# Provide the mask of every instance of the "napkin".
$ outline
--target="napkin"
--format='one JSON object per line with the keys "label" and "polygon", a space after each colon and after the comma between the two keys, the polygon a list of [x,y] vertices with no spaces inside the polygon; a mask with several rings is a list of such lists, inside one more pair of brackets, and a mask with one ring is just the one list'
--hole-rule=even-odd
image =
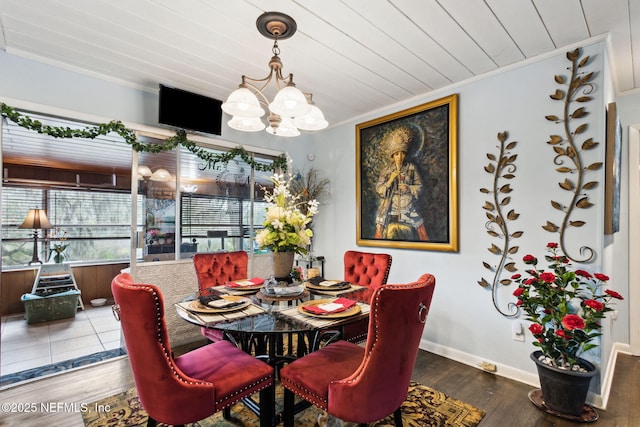
{"label": "napkin", "polygon": [[260,285],[264,283],[264,279],[257,277],[245,280],[240,280],[232,282],[226,284],[225,287],[229,288],[244,287],[251,287]]}
{"label": "napkin", "polygon": [[319,286],[328,287],[334,286],[339,284],[341,282],[334,280],[326,280],[324,281],[323,281],[318,284]]}
{"label": "napkin", "polygon": [[311,305],[303,306],[303,310],[316,314],[331,314],[341,312],[347,310],[356,304],[356,301],[345,298],[336,298],[333,302],[324,304],[316,305]]}
{"label": "napkin", "polygon": [[307,279],[309,280],[307,281],[312,284],[317,286],[317,285],[326,280],[321,276],[316,276],[312,278]]}
{"label": "napkin", "polygon": [[244,304],[244,301],[231,300],[223,299],[222,298],[217,300],[211,301],[207,304],[209,307],[219,309],[226,308],[230,308],[236,306],[238,306]]}
{"label": "napkin", "polygon": [[307,282],[315,286],[320,286],[328,289],[333,288],[343,287],[350,284],[348,282],[336,280],[327,280],[320,276],[316,276],[307,280]]}
{"label": "napkin", "polygon": [[201,304],[205,306],[207,306],[210,302],[218,300],[220,300],[222,297],[218,295],[207,295],[205,296],[199,296],[198,299]]}

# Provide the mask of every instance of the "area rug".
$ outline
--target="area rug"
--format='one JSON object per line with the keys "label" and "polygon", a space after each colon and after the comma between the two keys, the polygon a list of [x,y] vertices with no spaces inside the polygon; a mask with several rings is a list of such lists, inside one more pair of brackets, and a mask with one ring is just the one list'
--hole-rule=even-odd
{"label": "area rug", "polygon": [[2,387],[32,379],[57,373],[68,370],[85,366],[120,356],[125,354],[121,348],[108,350],[87,355],[76,358],[55,363],[10,374],[0,376],[0,387]]}
{"label": "area rug", "polygon": [[[425,386],[412,382],[408,390],[408,396],[402,407],[403,424],[407,427],[475,427],[485,415],[484,411]],[[125,392],[95,402],[88,405],[89,411],[83,413],[83,417],[86,427],[145,427],[147,422],[147,415],[139,402],[135,389],[131,389]],[[258,425],[258,418],[240,402],[231,407],[231,419],[225,421],[221,412],[201,421],[188,426],[193,427],[254,427]],[[296,415],[295,426],[317,426],[317,418],[323,413],[317,408],[312,406]],[[393,415],[369,425],[373,427],[394,427]],[[283,391],[279,386],[276,391],[277,412],[281,412],[282,395]],[[344,427],[352,427],[357,425],[350,423],[344,423]],[[95,408],[102,409],[96,412]],[[159,423],[158,426],[166,426]]]}

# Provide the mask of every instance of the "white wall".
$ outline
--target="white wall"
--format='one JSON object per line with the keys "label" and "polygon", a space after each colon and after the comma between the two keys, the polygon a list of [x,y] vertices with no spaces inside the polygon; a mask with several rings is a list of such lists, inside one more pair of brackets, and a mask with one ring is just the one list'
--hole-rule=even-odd
{"label": "white wall", "polygon": [[[401,283],[415,280],[421,273],[430,272],[437,277],[437,286],[425,334],[424,347],[469,363],[485,360],[497,363],[500,373],[527,381],[535,381],[535,367],[528,357],[533,349],[528,332],[525,344],[511,339],[512,321],[501,316],[493,307],[491,293],[476,284],[483,277],[491,279],[482,265],[483,261],[494,264],[498,259],[486,249],[496,241],[486,233],[483,205],[486,198],[478,189],[492,184],[492,177],[483,170],[487,153],[497,153],[497,133],[507,130],[510,140],[519,141],[514,151],[518,155],[516,177],[511,183],[514,190],[509,207],[520,213],[520,218],[509,225],[512,230],[524,231],[523,238],[513,240],[521,248],[513,258],[522,268],[521,259],[527,252],[541,256],[547,241],[557,241],[559,235],[546,232],[541,227],[548,219],[557,223],[562,219],[560,213],[550,206],[550,200],[568,201],[568,193],[559,189],[558,183],[565,178],[554,171],[553,150],[546,142],[551,134],[563,132],[558,126],[544,119],[545,114],[561,114],[563,104],[548,97],[558,88],[553,78],[555,74],[566,74],[568,64],[563,51],[495,74],[444,89],[402,105],[396,105],[316,134],[309,134],[293,139],[275,138],[264,133],[244,134],[224,127],[222,138],[247,145],[288,151],[297,168],[315,167],[331,180],[331,195],[314,221],[316,232],[315,253],[326,256],[325,277],[342,277],[342,255],[345,250],[356,248],[355,124],[454,93],[459,93],[458,196],[460,249],[457,253],[413,250],[390,250],[368,247],[363,250],[392,253],[393,259],[390,282]],[[47,66],[0,52],[0,101],[21,100],[99,117],[149,125],[156,125],[157,95]],[[592,271],[603,271],[612,277],[615,289],[625,293],[625,288],[615,280],[621,273],[612,270],[610,262],[621,263],[615,256],[604,258],[605,248],[616,255],[622,252],[615,239],[603,239],[603,170],[588,175],[602,184],[589,196],[595,207],[574,213],[575,217],[586,221],[587,226],[567,232],[567,247],[574,253],[583,245],[593,248],[597,255],[595,261],[585,267]],[[585,153],[586,162],[603,161],[605,131],[604,106],[607,101],[605,73],[598,73],[594,94],[595,100],[586,106],[591,114],[588,135],[601,142],[600,149]],[[584,47],[593,58],[589,70],[600,71],[605,68],[604,41]],[[628,339],[629,324],[613,323],[609,332],[616,339]],[[513,286],[501,289],[499,304],[505,309],[513,290]],[[626,299],[620,307],[621,312],[628,320]],[[316,154],[313,162],[305,159],[308,153]],[[622,212],[627,210],[626,199],[622,200]],[[624,223],[621,235],[627,232]]]}
{"label": "white wall", "polygon": [[[344,250],[356,248],[355,131],[356,124],[454,93],[459,93],[458,189],[460,250],[456,253],[378,248],[360,248],[376,252],[389,252],[394,257],[389,282],[400,283],[415,280],[425,271],[436,275],[437,284],[425,335],[427,347],[469,363],[478,360],[492,361],[512,375],[526,380],[536,371],[528,356],[534,350],[529,332],[525,343],[511,340],[512,321],[502,316],[493,308],[491,294],[476,283],[482,278],[492,279],[481,263],[497,264],[498,259],[486,249],[493,243],[500,243],[487,234],[484,226],[486,219],[482,206],[487,198],[478,189],[492,185],[492,177],[482,169],[488,163],[486,153],[497,154],[497,133],[506,130],[510,141],[519,141],[513,152],[518,153],[516,177],[511,183],[514,189],[509,207],[520,213],[520,218],[509,225],[511,231],[524,231],[524,236],[511,242],[521,248],[513,258],[522,269],[521,258],[529,252],[542,257],[547,242],[558,241],[559,235],[541,229],[548,219],[557,224],[562,220],[562,214],[550,206],[550,200],[569,203],[569,193],[560,189],[558,183],[566,177],[555,172],[554,152],[547,142],[551,134],[563,134],[561,126],[545,120],[547,114],[562,114],[563,103],[549,98],[558,86],[554,81],[554,74],[567,74],[568,62],[564,52],[491,76],[439,91],[433,95],[366,116],[311,138],[314,145],[323,144],[322,150],[316,150],[315,166],[331,178],[332,201],[314,221],[317,228],[316,252],[327,257],[326,276],[339,277],[342,273],[341,257]],[[612,279],[614,289],[626,293],[626,273],[605,263],[605,244],[603,234],[604,169],[587,174],[588,179],[601,182],[597,189],[589,194],[595,206],[590,209],[575,211],[571,218],[586,221],[586,226],[567,231],[566,244],[573,256],[580,258],[579,249],[585,245],[594,249],[597,258],[585,266],[588,270],[607,273]],[[593,101],[587,104],[590,124],[587,134],[601,143],[598,149],[583,153],[586,164],[604,160],[605,120],[604,43],[585,46],[584,53],[592,56],[592,63],[587,69],[598,72]],[[514,287],[501,288],[499,304],[505,311]],[[618,338],[625,339],[629,326],[623,322],[611,325]],[[622,314],[626,311],[626,301],[620,304]]]}
{"label": "white wall", "polygon": [[73,111],[101,116],[108,120],[114,119],[144,124],[157,124],[157,95],[132,88],[71,72],[8,54],[0,50],[0,97],[3,102],[8,98],[66,109]]}
{"label": "white wall", "polygon": [[619,258],[627,261],[626,267],[631,271],[628,280],[628,289],[625,295],[629,295],[629,304],[620,309],[619,322],[627,325],[627,329],[618,328],[612,332],[613,341],[629,343],[634,354],[640,354],[640,314],[637,309],[631,312],[630,305],[640,299],[640,269],[638,265],[640,251],[637,240],[639,227],[640,197],[639,170],[640,164],[638,154],[639,139],[637,134],[640,127],[640,91],[636,91],[617,97],[616,104],[623,130],[623,182],[626,186],[627,191],[625,200],[628,204],[627,208],[622,213],[626,218],[629,231],[626,235],[627,241],[626,254],[621,252]]}

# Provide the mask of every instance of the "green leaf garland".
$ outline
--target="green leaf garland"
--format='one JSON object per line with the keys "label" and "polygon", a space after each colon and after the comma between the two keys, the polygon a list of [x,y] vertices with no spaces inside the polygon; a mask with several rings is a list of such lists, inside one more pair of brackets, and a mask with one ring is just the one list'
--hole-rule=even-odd
{"label": "green leaf garland", "polygon": [[178,130],[175,136],[167,138],[163,144],[145,144],[139,141],[134,131],[125,127],[121,121],[113,121],[86,127],[82,129],[74,129],[67,127],[59,127],[44,125],[39,121],[22,114],[12,107],[0,102],[0,110],[1,114],[20,126],[27,129],[56,138],[78,138],[93,139],[111,132],[117,133],[137,152],[157,153],[171,150],[181,145],[195,155],[208,163],[211,168],[217,163],[226,164],[235,158],[239,157],[257,171],[271,171],[275,172],[278,170],[287,171],[287,160],[284,154],[276,157],[272,163],[266,163],[256,162],[248,151],[241,146],[232,149],[224,153],[215,154],[197,145],[188,139],[185,130]]}

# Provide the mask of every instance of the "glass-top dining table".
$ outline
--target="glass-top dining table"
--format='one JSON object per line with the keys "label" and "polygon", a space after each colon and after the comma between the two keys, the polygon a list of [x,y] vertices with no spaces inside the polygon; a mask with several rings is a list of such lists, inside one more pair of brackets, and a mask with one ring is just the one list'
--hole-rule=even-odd
{"label": "glass-top dining table", "polygon": [[[341,339],[343,326],[365,321],[369,316],[371,289],[351,284],[347,289],[333,290],[329,289],[307,288],[299,295],[281,298],[275,298],[256,291],[250,293],[231,289],[224,286],[209,288],[208,293],[240,303],[233,310],[216,312],[203,307],[195,293],[175,305],[178,316],[190,323],[205,328],[221,331],[224,337],[246,352],[264,360],[276,369],[276,376],[283,365],[336,340]],[[331,314],[310,313],[304,307],[331,303],[337,300],[341,302],[348,301],[353,305],[348,309]],[[251,399],[244,399],[245,405],[259,416],[259,405]],[[303,401],[296,404],[296,412],[310,405]],[[279,422],[282,414],[276,414],[274,425]]]}
{"label": "glass-top dining table", "polygon": [[[223,286],[210,288],[208,293],[230,299],[236,298],[238,302],[245,303],[227,311],[211,309],[200,304],[195,294],[176,304],[176,310],[179,317],[195,325],[220,331],[230,340],[247,352],[262,358],[276,367],[281,361],[292,360],[318,348],[319,346],[340,338],[340,331],[343,326],[368,318],[370,289],[352,284],[348,289],[343,289],[338,291],[311,289],[307,288],[302,294],[288,298],[266,298],[262,292],[248,292],[231,290]],[[306,311],[304,307],[310,305],[314,306],[333,302],[339,298],[357,302],[350,309],[335,313],[316,314]]]}

